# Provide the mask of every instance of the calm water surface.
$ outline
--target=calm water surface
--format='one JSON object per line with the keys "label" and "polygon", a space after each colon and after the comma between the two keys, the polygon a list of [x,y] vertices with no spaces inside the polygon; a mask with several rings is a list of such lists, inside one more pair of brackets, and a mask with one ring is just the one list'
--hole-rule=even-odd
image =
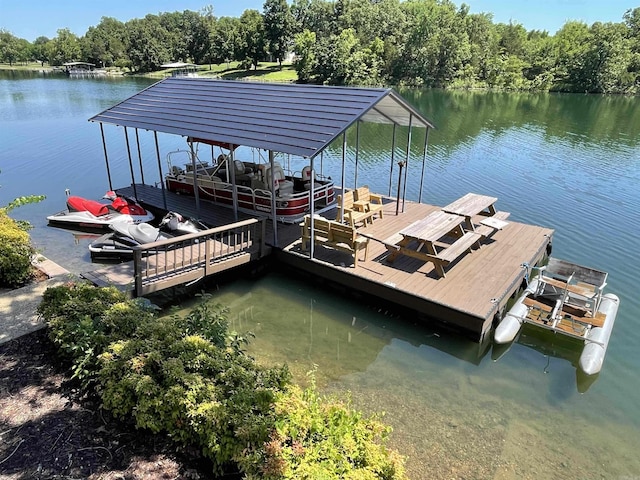
{"label": "calm water surface", "polygon": [[[439,127],[430,133],[422,201],[441,206],[470,191],[498,196],[498,209],[510,211],[514,220],[554,227],[554,255],[609,271],[609,288],[623,300],[601,376],[591,383],[576,375],[578,348],[528,329],[507,352],[470,342],[348,298],[324,290],[290,274],[270,274],[258,280],[236,282],[211,291],[216,301],[229,306],[234,329],[256,333],[250,352],[263,363],[286,362],[300,381],[316,364],[318,382],[327,392],[351,392],[353,402],[361,409],[386,412],[386,421],[394,426],[393,445],[410,457],[408,467],[412,478],[466,478],[489,479],[524,478],[640,478],[640,412],[639,300],[637,282],[640,223],[640,110],[637,99],[574,95],[502,94],[406,90],[401,93]],[[46,215],[64,208],[64,189],[69,188],[73,194],[97,198],[108,189],[100,129],[86,120],[151,83],[143,79],[69,79],[4,73],[0,80],[0,205],[23,194],[46,194],[46,201],[18,209],[13,215],[33,222],[32,239],[46,255],[76,273],[91,269],[87,248],[90,239],[46,226]],[[391,129],[365,125],[361,132],[357,183],[367,183],[375,190],[388,194]],[[105,127],[114,187],[128,185],[131,177],[121,129]],[[423,134],[414,132],[407,199],[418,200]],[[159,180],[152,135],[140,133],[146,184]],[[324,155],[322,169],[340,183],[339,146]],[[181,138],[160,136],[162,155],[185,144]],[[406,149],[406,130],[397,129],[396,160]],[[354,153],[351,149],[345,184],[354,183]],[[134,173],[140,182],[137,154],[134,150]],[[355,145],[355,132],[349,132],[349,146]]]}

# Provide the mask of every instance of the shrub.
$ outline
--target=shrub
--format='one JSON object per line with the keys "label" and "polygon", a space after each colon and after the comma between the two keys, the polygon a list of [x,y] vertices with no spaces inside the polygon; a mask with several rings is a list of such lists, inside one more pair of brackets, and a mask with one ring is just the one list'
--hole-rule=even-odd
{"label": "shrub", "polygon": [[32,257],[35,252],[31,245],[28,233],[14,220],[8,216],[6,209],[0,207],[0,286],[13,288],[18,287],[28,282],[33,276],[33,266],[31,262]]}
{"label": "shrub", "polygon": [[63,354],[72,361],[73,378],[77,378],[86,386],[96,378],[98,367],[98,355],[103,352],[110,343],[132,335],[142,319],[154,317],[151,311],[138,302],[128,301],[126,295],[114,287],[96,288],[85,282],[70,282],[65,285],[49,288],[44,292],[43,299],[38,308],[38,313],[47,321],[49,328],[49,337]]}
{"label": "shrub", "polygon": [[304,390],[297,386],[291,386],[279,395],[274,404],[275,428],[271,431],[269,440],[261,449],[246,453],[240,461],[249,479],[310,479],[393,480],[405,479],[404,458],[385,445],[391,429],[380,422],[379,418],[375,416],[368,418],[351,408],[350,402],[343,402],[334,398],[324,399],[319,396],[313,386]]}
{"label": "shrub", "polygon": [[203,303],[185,317],[171,316],[141,323],[133,337],[113,344],[100,356],[101,366],[100,376],[103,406],[119,417],[134,416],[137,426],[156,432],[165,431],[178,442],[187,445],[199,445],[204,455],[212,460],[219,471],[227,463],[240,457],[247,444],[262,445],[268,438],[271,406],[275,396],[290,380],[287,368],[270,369],[261,367],[230,345],[230,338],[226,336],[227,322],[222,309]]}

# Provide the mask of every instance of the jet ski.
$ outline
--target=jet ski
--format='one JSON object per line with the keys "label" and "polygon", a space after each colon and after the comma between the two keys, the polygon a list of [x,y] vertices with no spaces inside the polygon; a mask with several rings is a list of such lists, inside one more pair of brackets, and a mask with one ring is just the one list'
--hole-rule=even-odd
{"label": "jet ski", "polygon": [[155,227],[147,223],[133,224],[121,222],[117,222],[110,225],[112,232],[101,236],[89,245],[90,254],[93,261],[105,260],[110,261],[121,261],[133,259],[133,247],[191,233],[196,233],[211,228],[205,224],[195,219],[186,219],[177,212],[168,212],[161,221],[159,227]]}
{"label": "jet ski", "polygon": [[108,230],[111,224],[118,223],[136,224],[153,220],[154,216],[133,200],[128,198],[118,196],[114,191],[108,191],[103,198],[112,201],[108,204],[76,196],[68,196],[66,203],[68,209],[47,217],[49,225],[76,230],[93,231],[103,231]]}

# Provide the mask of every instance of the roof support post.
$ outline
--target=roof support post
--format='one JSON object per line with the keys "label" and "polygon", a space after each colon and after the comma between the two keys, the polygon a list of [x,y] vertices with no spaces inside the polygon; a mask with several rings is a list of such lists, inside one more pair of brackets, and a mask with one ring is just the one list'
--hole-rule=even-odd
{"label": "roof support post", "polygon": [[357,189],[358,185],[357,179],[358,177],[358,163],[359,157],[360,125],[360,121],[359,119],[356,123],[356,141],[355,164],[354,186],[354,190]]}
{"label": "roof support post", "polygon": [[407,178],[407,174],[408,170],[410,153],[412,128],[413,115],[414,114],[410,113],[409,118],[408,132],[407,139],[407,144],[405,165],[404,180],[404,185],[402,199],[402,211],[404,214],[406,192]]}
{"label": "roof support post", "polygon": [[196,212],[198,219],[201,216],[200,209],[199,188],[197,179],[197,175],[196,154],[193,145],[193,141],[188,138],[188,143],[190,151],[191,161],[192,165],[193,183],[194,196],[195,200],[196,208]]}
{"label": "roof support post", "polygon": [[270,150],[268,151],[272,179],[271,198],[272,221],[273,225],[273,236],[274,246],[278,247],[278,233],[276,205],[276,191],[273,187],[273,178],[275,159],[274,151]]}
{"label": "roof support post", "polygon": [[[341,191],[341,196],[344,200],[345,191],[345,183],[346,161],[346,154],[347,146],[346,131],[344,131],[343,134],[342,158]],[[344,217],[344,201],[342,201],[339,207],[340,211],[340,220],[342,224]]]}
{"label": "roof support post", "polygon": [[310,159],[310,170],[311,168],[310,177],[309,202],[311,219],[310,226],[310,258],[314,258],[315,242],[315,204],[314,200],[315,182],[314,159],[314,155]]}
{"label": "roof support post", "polygon": [[145,184],[144,175],[144,173],[142,161],[140,144],[138,128],[135,128],[136,140],[138,157],[141,176],[141,180],[143,185]]}
{"label": "roof support post", "polygon": [[109,186],[109,191],[113,190],[112,181],[111,177],[109,164],[106,144],[103,126],[102,122],[100,122],[100,127],[102,139],[104,153],[107,173]]}
{"label": "roof support post", "polygon": [[124,130],[126,143],[128,158],[130,169],[132,185],[135,199],[138,200],[134,174],[132,159],[129,139],[127,127],[125,125]]}
{"label": "roof support post", "polygon": [[420,184],[418,203],[421,203],[422,197],[423,185],[426,160],[428,142],[429,132],[429,127],[426,127],[425,132],[425,137],[423,153],[422,164],[422,168]]}
{"label": "roof support post", "polygon": [[227,176],[231,178],[232,184],[232,194],[234,217],[234,219],[237,223],[238,219],[238,194],[235,175],[235,167],[234,148],[234,144],[229,144],[230,153],[227,162]]}
{"label": "roof support post", "polygon": [[154,136],[156,152],[158,167],[160,181],[162,193],[164,210],[168,209],[167,205],[167,201],[165,188],[164,177],[162,170],[160,154],[158,138],[157,131],[154,131]]}
{"label": "roof support post", "polygon": [[[390,173],[389,177],[388,196],[391,196],[392,182],[393,171],[395,160],[395,148],[396,130],[397,124],[394,123],[393,126],[392,140],[391,155]],[[399,197],[399,193],[398,191],[398,195]]]}

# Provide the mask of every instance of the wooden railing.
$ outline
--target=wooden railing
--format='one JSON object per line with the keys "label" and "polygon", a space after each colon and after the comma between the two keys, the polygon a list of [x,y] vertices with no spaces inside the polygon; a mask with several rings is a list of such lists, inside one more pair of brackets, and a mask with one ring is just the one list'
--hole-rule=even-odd
{"label": "wooden railing", "polygon": [[265,237],[266,227],[266,219],[250,219],[221,227],[134,247],[134,266],[135,296],[142,296],[174,286],[194,282],[209,275],[261,258],[266,255]]}

